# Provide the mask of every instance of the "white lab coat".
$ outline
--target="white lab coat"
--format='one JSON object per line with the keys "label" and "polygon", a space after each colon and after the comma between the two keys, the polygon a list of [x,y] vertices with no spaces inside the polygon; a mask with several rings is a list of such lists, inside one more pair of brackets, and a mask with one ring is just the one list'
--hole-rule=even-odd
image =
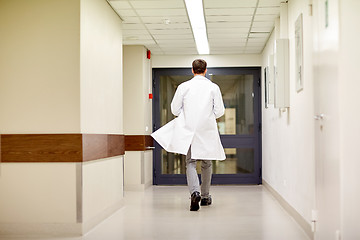
{"label": "white lab coat", "polygon": [[208,79],[202,76],[198,75],[190,80],[183,83],[178,86],[171,104],[171,110],[174,115],[179,117],[174,119],[150,135],[167,151],[186,155],[191,145],[191,158],[202,160],[222,160],[226,159],[223,147],[221,143],[216,121],[216,119],[222,116],[225,111],[221,93],[219,87]]}

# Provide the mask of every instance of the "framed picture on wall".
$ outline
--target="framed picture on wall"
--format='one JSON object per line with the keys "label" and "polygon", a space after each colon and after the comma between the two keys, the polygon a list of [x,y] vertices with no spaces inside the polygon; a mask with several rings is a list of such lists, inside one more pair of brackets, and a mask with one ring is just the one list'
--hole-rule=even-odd
{"label": "framed picture on wall", "polygon": [[303,80],[304,82],[303,73],[303,21],[302,12],[298,17],[295,23],[295,51],[296,75],[296,91],[298,92],[302,90],[303,90]]}

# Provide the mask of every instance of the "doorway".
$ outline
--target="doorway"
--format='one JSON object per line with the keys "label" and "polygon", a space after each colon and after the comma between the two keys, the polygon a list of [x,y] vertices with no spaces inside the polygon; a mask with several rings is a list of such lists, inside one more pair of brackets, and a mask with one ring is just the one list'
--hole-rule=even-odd
{"label": "doorway", "polygon": [[[222,93],[225,109],[225,114],[217,120],[217,123],[222,143],[225,150],[226,160],[213,162],[213,173],[212,184],[261,184],[262,179],[261,172],[261,104],[260,67],[249,67],[245,68],[208,68],[206,77],[218,85]],[[191,79],[193,76],[190,68],[172,69],[155,68],[153,71],[153,91],[154,95],[153,106],[153,131],[158,129],[174,118],[171,112],[170,105],[176,89],[181,83]],[[160,145],[155,142],[154,158],[154,185],[186,184],[186,175],[185,155],[170,153],[166,152]],[[200,165],[198,162],[198,173],[200,173]]]}

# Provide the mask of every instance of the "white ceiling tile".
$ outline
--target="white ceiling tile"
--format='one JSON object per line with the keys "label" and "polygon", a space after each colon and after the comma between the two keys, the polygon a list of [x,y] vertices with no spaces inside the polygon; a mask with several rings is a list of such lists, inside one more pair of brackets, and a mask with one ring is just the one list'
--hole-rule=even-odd
{"label": "white ceiling tile", "polygon": [[251,24],[251,22],[225,22],[221,23],[207,23],[207,25],[208,29],[213,28],[225,28],[223,27],[230,28],[245,28],[249,29]]}
{"label": "white ceiling tile", "polygon": [[153,35],[153,36],[156,40],[167,39],[193,39],[193,35],[191,34],[172,34],[168,35]]}
{"label": "white ceiling tile", "polygon": [[195,46],[189,47],[180,46],[172,45],[174,46],[162,47],[160,48],[164,51],[183,51],[181,50],[190,51],[188,50],[192,51],[197,49],[196,48]]}
{"label": "white ceiling tile", "polygon": [[152,29],[189,29],[191,28],[190,24],[186,23],[179,23],[177,24],[145,24],[146,26],[149,30]]}
{"label": "white ceiling tile", "polygon": [[275,22],[276,18],[280,17],[279,16],[279,14],[269,15],[264,15],[256,14],[254,18],[254,21],[262,21]]}
{"label": "white ceiling tile", "polygon": [[160,39],[162,40],[157,40],[157,43],[161,45],[165,45],[178,44],[189,44],[191,47],[192,45],[190,44],[194,44],[196,42],[192,39],[174,39],[168,40]]}
{"label": "white ceiling tile", "polygon": [[249,32],[250,28],[208,28],[208,32],[210,32],[213,34],[230,33],[239,34],[247,34]]}
{"label": "white ceiling tile", "polygon": [[165,49],[165,50],[163,49],[164,52],[166,52],[166,54],[183,55],[192,54],[197,54],[197,50],[194,48],[175,48],[171,49]]}
{"label": "white ceiling tile", "polygon": [[233,49],[236,50],[234,49],[239,50],[245,50],[246,47],[244,46],[237,46],[233,47],[235,46],[230,47],[220,46],[214,46],[210,49],[215,50],[215,49],[218,50],[229,50]]}
{"label": "white ceiling tile", "polygon": [[198,52],[194,50],[195,51],[188,51],[184,52],[186,51],[177,52],[169,51],[164,54],[169,55],[194,55],[198,54]]}
{"label": "white ceiling tile", "polygon": [[229,15],[227,16],[238,15],[253,15],[255,8],[221,8],[217,9],[205,9],[205,12],[206,16],[218,16]]}
{"label": "white ceiling tile", "polygon": [[154,49],[160,49],[158,45],[159,44],[147,44],[147,47],[150,47]]}
{"label": "white ceiling tile", "polygon": [[160,16],[148,17],[141,17],[141,19],[143,22],[144,23],[154,23],[163,24],[165,20],[169,20],[171,22],[168,24],[181,23],[187,23],[189,22],[187,16],[183,15],[185,16],[178,16],[164,17]]}
{"label": "white ceiling tile", "polygon": [[130,16],[128,17],[133,17],[137,16],[136,12],[134,10],[128,9],[117,9],[116,11],[122,18],[125,17]]}
{"label": "white ceiling tile", "polygon": [[162,51],[151,51],[151,54],[154,55],[164,55],[167,54]]}
{"label": "white ceiling tile", "polygon": [[123,30],[146,30],[145,26],[143,24],[123,23]]}
{"label": "white ceiling tile", "polygon": [[274,27],[273,26],[271,27],[260,27],[262,28],[258,27],[255,27],[251,28],[251,32],[271,32]]}
{"label": "white ceiling tile", "polygon": [[238,49],[240,50],[218,50],[220,51],[216,50],[210,50],[210,54],[215,55],[224,55],[224,54],[228,55],[243,54],[244,52],[245,51]]}
{"label": "white ceiling tile", "polygon": [[[125,1],[121,0],[113,1],[109,0],[115,9],[118,9],[119,14],[123,19],[123,38],[124,44],[137,45],[143,45],[152,51],[152,54],[197,54],[196,45],[194,41],[192,32],[187,15],[183,0],[133,0]],[[259,0],[259,4],[251,30],[250,27],[257,0],[203,0],[205,9],[210,49],[210,54],[224,54],[257,53],[261,52],[264,47],[269,36],[269,33],[263,33],[272,31],[275,20],[279,15],[280,0]],[[171,24],[165,24],[165,19],[169,19]],[[249,39],[245,38],[249,35]]]}
{"label": "white ceiling tile", "polygon": [[268,21],[254,21],[252,27],[271,27],[271,29],[274,25],[274,22]]}
{"label": "white ceiling tile", "polygon": [[209,43],[214,44],[218,44],[228,46],[229,44],[244,45],[245,45],[246,41],[247,40],[243,38],[237,39],[231,38],[233,39],[229,39],[223,38],[225,39],[211,39],[210,38]]}
{"label": "white ceiling tile", "polygon": [[247,33],[221,33],[223,34],[215,33],[208,33],[208,38],[211,39],[226,39],[237,38],[235,39],[245,38],[247,37]]}
{"label": "white ceiling tile", "polygon": [[263,33],[255,32],[251,32],[249,36],[251,38],[266,38],[268,37],[270,33]]}
{"label": "white ceiling tile", "polygon": [[242,53],[247,54],[261,54],[262,52],[262,50],[246,50]]}
{"label": "white ceiling tile", "polygon": [[280,4],[282,0],[259,0],[259,4],[258,7],[276,7],[280,6]]}
{"label": "white ceiling tile", "polygon": [[260,48],[264,47],[265,43],[263,42],[249,42],[245,45],[248,47],[262,47]]}
{"label": "white ceiling tile", "polygon": [[245,48],[245,46],[241,46],[243,45],[239,46],[233,46],[229,47],[219,46],[212,46],[211,49],[213,50],[217,49],[215,50],[244,50]]}
{"label": "white ceiling tile", "polygon": [[166,43],[167,42],[164,43],[164,42],[158,45],[163,49],[164,48],[168,48],[181,47],[179,46],[189,48],[196,47],[195,42],[191,43],[192,42],[186,43],[181,43],[177,42],[179,43],[170,42]]}
{"label": "white ceiling tile", "polygon": [[206,16],[206,21],[207,23],[214,22],[241,22],[239,21],[251,22],[252,20],[252,15],[243,16],[243,15],[225,16],[214,16],[208,15],[210,16]]}
{"label": "white ceiling tile", "polygon": [[242,34],[238,31],[234,32],[234,29],[232,28],[217,28],[215,29],[211,29],[211,31],[208,29],[209,30],[208,33],[209,34],[231,34],[233,33],[238,34]]}
{"label": "white ceiling tile", "polygon": [[151,45],[147,45],[147,48],[151,50],[152,52],[155,51],[162,51],[162,49],[156,45],[157,46]]}
{"label": "white ceiling tile", "polygon": [[154,29],[150,29],[152,30],[149,30],[152,35],[164,35],[181,34],[192,34],[192,33],[191,29],[172,30],[167,30],[161,29],[163,30]]}
{"label": "white ceiling tile", "polygon": [[168,9],[175,8],[182,8],[182,10],[185,6],[183,1],[175,1],[171,0],[163,1],[156,1],[148,0],[146,1],[131,1],[131,4],[134,8],[139,9],[153,9],[170,8]]}
{"label": "white ceiling tile", "polygon": [[159,50],[157,49],[152,49],[146,46],[151,52],[151,56],[152,55],[164,54],[164,51],[160,49]]}
{"label": "white ceiling tile", "polygon": [[109,1],[110,5],[115,9],[132,9],[131,5],[126,1]]}
{"label": "white ceiling tile", "polygon": [[123,17],[123,24],[132,23],[141,23],[141,19],[138,17]]}
{"label": "white ceiling tile", "polygon": [[247,45],[246,50],[254,50],[255,51],[264,49],[263,48],[263,46],[248,46]]}
{"label": "white ceiling tile", "polygon": [[221,0],[223,1],[215,0],[205,0],[204,3],[204,8],[247,8],[252,7],[252,8],[256,7],[257,0],[237,0],[227,1]]}
{"label": "white ceiling tile", "polygon": [[186,12],[185,8],[183,9],[138,9],[136,10],[140,17],[141,16],[161,16],[165,17],[170,16],[186,16],[187,13]]}
{"label": "white ceiling tile", "polygon": [[123,44],[126,45],[140,45],[152,44],[156,43],[152,40],[123,40]]}
{"label": "white ceiling tile", "polygon": [[211,50],[211,52],[218,51],[224,51],[228,52],[239,51],[243,51],[246,49],[243,47],[234,47],[230,48],[218,47],[212,47]]}
{"label": "white ceiling tile", "polygon": [[209,42],[210,47],[221,47],[219,48],[226,46],[226,48],[241,47],[245,47],[246,45],[246,43],[244,42],[239,42],[233,43],[235,42],[229,42],[231,43],[226,42],[226,44],[222,43],[213,43]]}
{"label": "white ceiling tile", "polygon": [[253,38],[249,37],[247,41],[249,43],[261,43],[265,44],[267,40],[267,38],[265,37],[259,37]]}
{"label": "white ceiling tile", "polygon": [[280,7],[263,7],[262,9],[262,7],[257,9],[256,14],[272,15],[276,15],[280,13]]}
{"label": "white ceiling tile", "polygon": [[232,28],[233,32],[236,33],[248,33],[250,29],[251,28]]}
{"label": "white ceiling tile", "polygon": [[127,41],[138,40],[153,40],[153,39],[150,35],[146,34],[148,35],[136,35],[126,36],[122,38]]}
{"label": "white ceiling tile", "polygon": [[134,36],[139,36],[140,39],[140,36],[144,35],[148,35],[149,34],[147,30],[125,30],[124,29],[123,34],[124,39],[125,37]]}

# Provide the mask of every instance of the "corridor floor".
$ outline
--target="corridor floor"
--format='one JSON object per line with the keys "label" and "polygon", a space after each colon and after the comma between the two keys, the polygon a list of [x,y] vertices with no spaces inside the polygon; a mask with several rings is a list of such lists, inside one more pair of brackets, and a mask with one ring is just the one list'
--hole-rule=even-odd
{"label": "corridor floor", "polygon": [[[122,208],[83,237],[71,238],[50,238],[60,240],[134,240],[172,240],[176,239],[187,240],[228,240],[309,240],[304,232],[263,186],[212,186],[211,191],[213,202],[212,206],[203,207],[197,212],[189,212],[189,195],[185,186],[152,186],[144,192],[125,192],[125,204]],[[25,238],[10,238],[14,240],[25,240]]]}

